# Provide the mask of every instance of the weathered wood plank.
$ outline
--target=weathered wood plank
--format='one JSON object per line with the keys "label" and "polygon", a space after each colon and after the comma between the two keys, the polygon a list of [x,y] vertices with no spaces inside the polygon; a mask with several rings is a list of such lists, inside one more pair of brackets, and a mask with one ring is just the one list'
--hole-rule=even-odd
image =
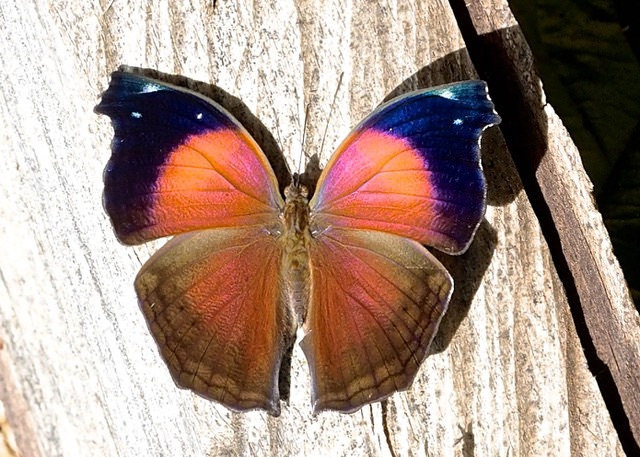
{"label": "weathered wood plank", "polygon": [[[545,234],[550,243],[557,244],[558,263],[562,263],[564,283],[573,299],[573,304],[584,318],[590,338],[597,354],[610,372],[621,400],[635,438],[637,451],[640,441],[640,318],[628,291],[621,269],[613,251],[605,225],[592,197],[592,185],[583,168],[579,152],[552,107],[546,103],[539,77],[533,63],[533,56],[505,0],[484,0],[469,3],[470,16],[479,38],[478,45],[488,57],[484,61],[487,78],[500,89],[510,111],[504,127],[513,154],[520,150],[519,168],[529,193],[541,200],[536,207],[537,215],[546,219]],[[519,94],[519,103],[510,102],[514,93]],[[493,73],[489,67],[502,69],[500,73]]]}
{"label": "weathered wood plank", "polygon": [[[310,416],[308,372],[300,349],[294,351],[290,402],[278,419],[254,411],[240,416],[175,387],[147,332],[131,284],[139,266],[162,242],[134,249],[117,244],[101,207],[101,171],[109,156],[110,126],[91,112],[113,69],[122,64],[153,68],[204,82],[194,87],[218,98],[246,123],[270,156],[277,158],[280,148],[293,166],[299,158],[305,107],[310,106],[306,155],[319,154],[322,165],[350,128],[386,97],[412,89],[476,76],[448,2],[437,0],[387,3],[302,1],[192,3],[188,2],[68,2],[65,7],[36,1],[0,3],[0,21],[7,32],[0,48],[0,134],[8,154],[0,166],[0,235],[5,254],[0,259],[0,336],[5,343],[0,352],[0,396],[24,456],[124,455],[623,455],[600,394],[583,357],[562,287],[541,232],[498,129],[487,132],[483,160],[489,185],[489,208],[475,242],[465,256],[443,259],[456,280],[456,292],[433,349],[411,390],[350,415],[326,413],[314,418]],[[345,76],[330,120],[329,110],[341,72]],[[325,148],[319,151],[328,124]]]}

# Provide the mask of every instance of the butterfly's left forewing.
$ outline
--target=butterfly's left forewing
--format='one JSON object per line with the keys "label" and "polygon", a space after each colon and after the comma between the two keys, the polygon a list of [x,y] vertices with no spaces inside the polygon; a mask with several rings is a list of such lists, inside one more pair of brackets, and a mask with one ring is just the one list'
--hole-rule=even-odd
{"label": "butterfly's left forewing", "polygon": [[119,239],[126,244],[137,244],[151,239],[204,228],[271,224],[276,219],[283,203],[275,176],[263,152],[242,126],[218,104],[190,91],[131,73],[116,72],[95,111],[110,116],[114,129],[112,154],[104,173],[104,204]]}

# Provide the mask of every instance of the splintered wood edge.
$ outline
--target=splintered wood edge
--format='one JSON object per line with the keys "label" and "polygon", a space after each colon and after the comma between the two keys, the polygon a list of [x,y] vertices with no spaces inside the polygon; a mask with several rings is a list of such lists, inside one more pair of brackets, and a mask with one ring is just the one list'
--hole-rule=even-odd
{"label": "splintered wood edge", "polygon": [[[563,277],[565,287],[576,289],[580,300],[570,306],[580,306],[598,356],[610,370],[637,443],[640,443],[640,340],[640,321],[618,261],[614,255],[609,235],[592,196],[592,185],[585,171],[578,151],[561,121],[551,106],[547,105],[539,76],[534,66],[533,56],[524,36],[505,0],[482,0],[466,4],[479,42],[491,45],[483,50],[495,56],[503,52],[505,57],[500,63],[510,67],[513,83],[519,86],[522,96],[532,115],[528,118],[535,123],[529,126],[544,136],[540,151],[533,150],[534,157],[528,158],[537,168],[525,170],[519,165],[519,170],[526,188],[528,182],[536,182],[550,213],[560,244],[561,253],[567,264],[571,278]],[[500,93],[502,86],[491,75],[490,69],[483,66],[484,57],[472,53],[472,57],[481,74],[488,82],[492,94]],[[542,220],[544,237],[555,236],[546,231]],[[532,152],[526,148],[518,148],[519,153]],[[508,145],[511,132],[504,130]],[[537,213],[539,209],[533,197],[532,204]]]}

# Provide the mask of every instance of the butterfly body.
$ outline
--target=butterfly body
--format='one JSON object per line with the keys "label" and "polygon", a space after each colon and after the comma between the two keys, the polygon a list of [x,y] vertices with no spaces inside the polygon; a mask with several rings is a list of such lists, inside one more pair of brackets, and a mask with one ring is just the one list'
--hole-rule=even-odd
{"label": "butterfly body", "polygon": [[327,163],[311,197],[295,178],[282,199],[275,174],[257,143],[223,107],[196,93],[131,73],[116,72],[96,111],[110,116],[114,129],[111,158],[105,171],[104,204],[119,240],[130,245],[169,235],[175,236],[143,265],[134,283],[139,302],[150,330],[176,384],[238,411],[262,409],[276,416],[280,411],[279,379],[283,359],[300,326],[306,333],[301,343],[310,368],[313,412],[330,409],[349,413],[411,386],[446,310],[454,285],[446,270],[423,244],[453,255],[466,251],[484,214],[486,187],[480,164],[479,139],[484,129],[499,122],[483,81],[468,81],[410,93],[385,103],[352,130]]}
{"label": "butterfly body", "polygon": [[280,239],[283,254],[282,263],[282,272],[284,283],[284,288],[288,304],[297,320],[298,326],[302,326],[305,322],[309,300],[310,282],[309,247],[311,236],[309,221],[309,211],[307,189],[296,183],[292,183],[285,190],[285,204],[281,217],[284,229]]}

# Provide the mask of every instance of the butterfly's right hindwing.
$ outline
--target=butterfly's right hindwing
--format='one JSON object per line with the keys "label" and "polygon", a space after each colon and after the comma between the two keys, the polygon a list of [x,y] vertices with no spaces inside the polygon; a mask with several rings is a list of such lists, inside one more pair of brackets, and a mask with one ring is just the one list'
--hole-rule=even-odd
{"label": "butterfly's right hindwing", "polygon": [[203,396],[221,403],[234,410],[264,409],[275,415],[279,414],[279,396],[278,377],[283,356],[296,334],[288,307],[283,303],[280,277],[281,247],[278,240],[258,228],[228,228],[203,230],[177,236],[170,241],[145,264],[136,278],[135,288],[150,329],[176,383],[183,388],[189,388]]}

